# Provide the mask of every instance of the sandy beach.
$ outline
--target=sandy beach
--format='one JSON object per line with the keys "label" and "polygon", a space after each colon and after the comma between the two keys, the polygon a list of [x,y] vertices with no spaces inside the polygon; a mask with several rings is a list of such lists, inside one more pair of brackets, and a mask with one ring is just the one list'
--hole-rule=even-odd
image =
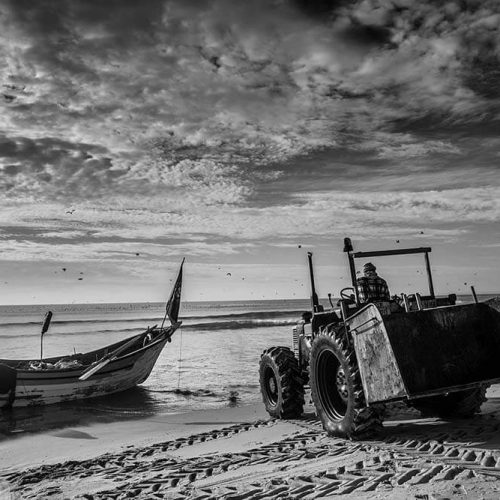
{"label": "sandy beach", "polygon": [[282,421],[270,419],[261,405],[179,413],[131,421],[72,427],[13,438],[0,443],[0,499],[63,498],[95,499],[118,498],[217,499],[337,498],[424,499],[467,498],[500,499],[500,385],[491,387],[481,415],[469,420],[446,422],[436,419],[422,419],[416,411],[397,405],[389,409],[383,432],[371,439],[354,441],[326,437],[310,405],[301,419]]}

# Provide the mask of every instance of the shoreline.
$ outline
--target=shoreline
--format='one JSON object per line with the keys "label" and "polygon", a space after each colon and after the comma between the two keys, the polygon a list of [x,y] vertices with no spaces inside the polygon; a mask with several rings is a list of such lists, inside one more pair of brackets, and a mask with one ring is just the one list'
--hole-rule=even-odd
{"label": "shoreline", "polygon": [[497,499],[500,495],[500,384],[490,388],[481,414],[470,419],[445,422],[438,419],[421,418],[416,410],[396,405],[392,407],[381,434],[357,441],[326,436],[309,405],[302,419],[276,420],[269,418],[262,404],[257,404],[213,410],[198,410],[125,421],[78,426],[12,438],[0,443],[0,498],[107,499],[137,498],[196,499],[277,499],[281,498],[412,499],[476,498]]}
{"label": "shoreline", "polygon": [[[185,411],[159,414],[152,416],[106,422],[96,422],[66,426],[62,428],[43,431],[39,433],[31,433],[10,436],[0,441],[0,471],[8,472],[22,468],[34,467],[39,465],[59,463],[66,460],[83,460],[93,458],[108,452],[117,452],[128,447],[144,447],[158,442],[178,439],[196,433],[257,420],[265,419],[269,417],[261,403],[236,407]],[[53,450],[57,450],[57,455],[52,454]]]}

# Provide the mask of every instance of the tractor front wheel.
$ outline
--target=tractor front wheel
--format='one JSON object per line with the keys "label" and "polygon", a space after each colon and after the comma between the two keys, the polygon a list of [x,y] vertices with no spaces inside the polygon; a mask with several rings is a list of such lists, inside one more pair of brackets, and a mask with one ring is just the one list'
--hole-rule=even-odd
{"label": "tractor front wheel", "polygon": [[298,362],[292,351],[286,347],[273,347],[264,351],[261,356],[260,365],[260,384],[263,400],[267,411],[272,417],[285,419],[290,418],[296,418],[301,416],[303,412],[304,402],[304,384],[300,374]]}
{"label": "tractor front wheel", "polygon": [[313,341],[310,360],[310,377],[311,395],[319,418],[328,434],[333,436],[352,437],[364,435],[380,429],[382,425],[381,408],[372,406],[368,407],[366,404],[355,353],[353,348],[348,345],[346,338],[336,333],[333,326],[326,326]]}

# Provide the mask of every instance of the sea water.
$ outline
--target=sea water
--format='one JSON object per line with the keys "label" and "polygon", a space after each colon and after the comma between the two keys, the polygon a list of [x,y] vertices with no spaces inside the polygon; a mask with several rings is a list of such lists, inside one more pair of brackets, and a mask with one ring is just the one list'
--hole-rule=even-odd
{"label": "sea water", "polygon": [[[36,408],[0,414],[0,435],[39,430],[95,420],[104,421],[127,418],[137,418],[163,413],[179,412],[247,404],[261,401],[259,382],[259,361],[261,352],[268,347],[279,345],[291,347],[293,326],[304,311],[310,310],[310,300],[289,300],[216,302],[183,302],[180,313],[181,326],[161,353],[149,378],[137,388],[120,394],[43,408]],[[163,303],[121,303],[117,304],[76,304],[56,305],[0,306],[0,359],[40,359],[41,329],[45,313],[49,310],[53,313],[50,328],[43,338],[43,357],[53,357],[94,350],[144,331],[147,326],[161,325],[165,312]],[[471,302],[471,296],[459,297],[458,302]],[[482,301],[490,296],[481,296]],[[323,304],[328,307],[326,299]]]}

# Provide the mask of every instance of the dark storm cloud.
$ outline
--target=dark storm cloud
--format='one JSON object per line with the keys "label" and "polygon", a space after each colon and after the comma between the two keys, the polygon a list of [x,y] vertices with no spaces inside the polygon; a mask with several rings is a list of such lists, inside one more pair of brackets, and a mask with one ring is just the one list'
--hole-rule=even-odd
{"label": "dark storm cloud", "polygon": [[[441,62],[440,70],[445,74],[450,71],[468,88],[475,92],[479,97],[498,98],[499,78],[498,66],[500,53],[500,4],[495,0],[484,1],[472,0],[455,0],[442,4],[430,1],[424,2],[410,2],[402,0],[383,1],[379,0],[363,0],[350,7],[343,10],[345,16],[354,19],[363,26],[377,25],[387,33],[391,33],[393,43],[402,47],[410,43],[420,45],[421,56],[433,49],[426,44],[450,42],[450,53]],[[418,57],[414,62],[418,64]]]}
{"label": "dark storm cloud", "polygon": [[44,191],[51,196],[69,197],[69,192],[78,196],[92,197],[102,195],[101,188],[107,187],[125,172],[118,169],[114,169],[110,158],[106,156],[106,150],[100,147],[88,144],[76,144],[52,138],[43,138],[35,140],[21,137],[11,138],[0,136],[0,172],[3,174],[0,179],[0,188],[4,188],[7,195],[11,190],[15,190],[14,194]]}
{"label": "dark storm cloud", "polygon": [[358,23],[355,23],[344,29],[339,32],[341,37],[348,43],[363,46],[379,46],[390,43],[391,33],[388,28],[372,25],[366,25]]}
{"label": "dark storm cloud", "polygon": [[[78,91],[78,86],[99,82],[104,77],[94,63],[96,59],[107,64],[116,63],[116,50],[127,52],[132,48],[135,52],[139,47],[154,45],[157,26],[161,19],[164,3],[159,0],[150,0],[146,3],[129,0],[84,1],[78,0],[73,2],[52,0],[43,0],[35,2],[28,0],[9,0],[8,9],[16,34],[22,39],[32,41],[23,55],[24,63],[45,67],[48,73],[39,76],[55,83],[53,90],[62,96],[62,100],[71,96],[71,91]],[[29,78],[22,83],[31,83]]]}
{"label": "dark storm cloud", "polygon": [[[457,169],[457,154],[484,164],[496,156],[491,150],[474,150],[467,139],[483,127],[493,129],[493,116],[498,115],[498,2],[451,1],[444,4],[402,0],[233,2],[229,0],[185,1],[90,0],[50,1],[10,0],[4,40],[10,57],[4,67],[12,71],[3,85],[6,127],[13,136],[5,138],[3,170],[9,192],[53,188],[80,198],[115,189],[123,181],[133,192],[156,192],[157,186],[181,186],[204,195],[208,186],[219,203],[225,197],[235,203],[250,203],[254,185],[280,180],[283,172],[290,172],[295,185],[288,183],[286,193],[300,192],[303,184],[320,190],[324,168],[319,164],[316,185],[303,158],[317,158],[323,152],[334,153],[324,159],[325,169],[345,187],[354,181],[356,168],[362,170],[365,185],[405,170],[425,175],[433,168],[438,172]],[[43,137],[60,137],[60,146]]]}
{"label": "dark storm cloud", "polygon": [[470,69],[464,77],[464,81],[467,86],[478,95],[487,99],[496,99],[500,98],[500,59],[495,56],[488,59],[484,58],[477,60],[473,60],[471,64]]}
{"label": "dark storm cloud", "polygon": [[36,36],[44,36],[55,43],[64,41],[64,36],[69,36],[74,33],[72,26],[79,25],[91,28],[102,26],[111,32],[120,36],[120,42],[127,43],[134,43],[133,34],[137,32],[154,32],[153,25],[161,18],[165,4],[164,0],[149,0],[145,2],[139,2],[135,0],[78,0],[69,2],[57,0],[7,0],[8,7],[13,14],[19,26]]}
{"label": "dark storm cloud", "polygon": [[[286,49],[291,40],[286,25],[310,30],[308,43],[316,42],[329,33],[331,58],[320,63],[309,76],[319,80],[314,72],[326,71],[323,87],[311,80],[308,89],[325,97],[340,99],[348,97],[374,99],[375,94],[387,96],[382,105],[395,107],[401,99],[411,111],[425,113],[425,89],[415,89],[417,81],[424,76],[432,79],[426,89],[433,94],[432,85],[439,84],[438,93],[452,93],[463,88],[472,90],[481,97],[495,97],[498,78],[495,66],[498,49],[497,30],[492,16],[498,8],[494,2],[449,2],[442,8],[434,2],[376,1],[291,0],[290,4],[305,16],[309,13],[318,14],[314,21],[318,27],[328,25],[328,30],[315,32],[312,25],[295,20],[282,2],[253,2],[241,4],[219,0],[198,2],[134,1],[18,1],[9,2],[17,28],[34,41],[25,56],[29,61],[46,64],[57,84],[62,98],[59,104],[63,106],[80,85],[110,81],[125,95],[132,96],[146,86],[153,93],[162,91],[161,78],[171,79],[157,68],[162,62],[173,71],[183,70],[177,64],[186,57],[199,66],[203,58],[218,73],[224,72],[225,79],[226,105],[232,90],[235,99],[256,98],[259,92],[268,91],[270,96],[289,98],[291,92],[296,91],[294,56],[291,51],[284,54],[286,60],[281,61],[278,53],[252,54],[244,39],[251,34],[270,36],[269,43],[278,42]],[[149,78],[145,79],[136,74],[133,78],[109,70],[114,64],[119,69],[139,62],[133,55],[148,63]],[[84,117],[96,111],[107,114],[118,108],[118,102],[111,100],[106,108],[102,103],[86,107],[83,95],[78,109],[71,112]],[[365,80],[356,73],[369,61],[373,65],[374,77]],[[245,77],[237,93],[234,81],[228,84],[233,77]],[[338,61],[335,53],[346,50],[347,61]],[[432,96],[427,107],[435,108],[439,96]],[[49,102],[45,114],[41,103],[37,103],[42,116],[51,112]],[[183,96],[197,98],[186,85]],[[449,114],[451,104],[442,98],[441,103]],[[298,45],[295,58],[300,59],[304,46]],[[340,67],[335,73],[330,72],[333,64]],[[156,112],[151,108],[146,104],[145,111]],[[441,45],[448,42],[446,51]],[[96,58],[103,65],[95,65]]]}
{"label": "dark storm cloud", "polygon": [[338,8],[342,6],[350,4],[350,0],[291,0],[293,5],[297,6],[300,10],[307,14],[320,19],[324,19],[333,16]]}

